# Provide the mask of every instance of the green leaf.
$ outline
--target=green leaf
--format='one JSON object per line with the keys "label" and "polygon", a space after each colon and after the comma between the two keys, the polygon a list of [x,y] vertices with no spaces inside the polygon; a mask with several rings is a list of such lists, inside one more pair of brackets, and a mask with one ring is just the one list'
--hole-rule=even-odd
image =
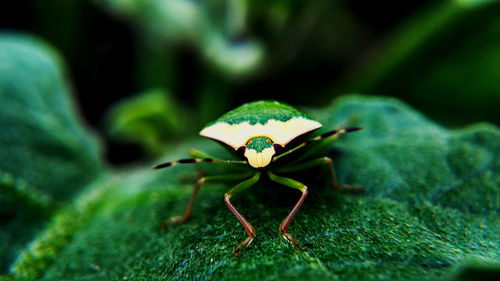
{"label": "green leaf", "polygon": [[59,205],[67,201],[89,183],[100,171],[99,149],[96,140],[83,126],[73,105],[61,60],[55,51],[45,43],[33,37],[5,33],[0,35],[0,208],[0,222],[2,229],[0,233],[0,272],[4,272],[13,259],[15,255],[43,224],[43,219]]}
{"label": "green leaf", "polygon": [[180,134],[185,132],[189,128],[194,127],[190,124],[190,120],[179,106],[170,93],[165,90],[159,89],[151,89],[134,97],[124,100],[113,107],[106,117],[106,129],[110,137],[118,142],[129,142],[138,144],[150,155],[158,155],[162,148],[162,144],[168,141],[177,140]]}
{"label": "green leaf", "polygon": [[[500,219],[500,131],[489,124],[480,124],[459,130],[443,129],[400,102],[392,99],[351,96],[342,99],[323,109],[312,111],[327,128],[335,128],[342,123],[364,126],[364,130],[343,136],[336,143],[339,151],[334,154],[338,177],[342,183],[361,184],[368,190],[360,195],[339,193],[333,190],[326,170],[315,169],[292,176],[307,183],[311,192],[291,224],[289,232],[307,247],[305,251],[294,250],[278,233],[278,226],[298,199],[298,191],[264,181],[234,199],[233,203],[255,227],[257,235],[252,245],[236,257],[232,255],[233,249],[247,234],[223,202],[223,193],[230,188],[230,184],[216,184],[204,186],[199,193],[190,222],[161,229],[161,220],[183,213],[198,174],[195,165],[178,165],[158,172],[147,167],[104,175],[87,188],[74,203],[57,214],[49,225],[11,267],[11,277],[16,279],[59,280],[117,280],[174,280],[178,279],[225,280],[269,280],[273,279],[310,280],[448,280],[456,278],[464,280],[485,268],[498,275],[500,256]],[[215,154],[224,150],[216,144],[204,140],[186,142],[173,147],[163,160],[172,160],[186,156],[190,146]]]}
{"label": "green leaf", "polygon": [[[264,49],[261,43],[254,39],[240,40],[235,44],[234,39],[242,36],[246,28],[247,6],[246,1],[234,1],[228,2],[219,0],[206,2],[201,2],[182,0],[167,1],[159,0],[132,0],[126,1],[106,0],[99,3],[116,13],[122,14],[134,21],[142,31],[139,35],[147,37],[146,41],[151,40],[157,44],[173,46],[177,42],[190,44],[198,49],[204,58],[225,74],[235,77],[247,75],[253,72],[263,63]],[[166,51],[162,48],[162,52]]]}
{"label": "green leaf", "polygon": [[93,178],[100,169],[99,149],[95,138],[84,128],[71,98],[62,63],[55,51],[41,41],[27,36],[3,34],[0,38],[0,68],[2,72],[0,79],[0,126],[3,130],[0,134],[0,159],[0,170],[10,174],[15,178],[24,180],[27,184],[48,194],[60,198],[67,198],[76,192],[88,180]]}

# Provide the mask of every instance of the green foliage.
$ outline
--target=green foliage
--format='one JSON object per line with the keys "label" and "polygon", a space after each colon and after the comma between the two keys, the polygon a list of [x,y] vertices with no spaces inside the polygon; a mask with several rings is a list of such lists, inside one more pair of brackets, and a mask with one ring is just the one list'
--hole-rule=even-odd
{"label": "green foliage", "polygon": [[[326,172],[316,168],[305,175],[293,175],[300,180],[306,180],[310,188],[310,194],[288,230],[307,248],[304,252],[295,250],[278,235],[277,227],[298,198],[297,191],[268,182],[261,183],[235,199],[234,204],[255,226],[257,233],[254,243],[238,257],[232,256],[233,247],[245,236],[243,228],[223,203],[222,194],[231,186],[226,184],[208,185],[201,190],[191,220],[184,224],[171,226],[163,231],[160,226],[162,219],[182,213],[198,173],[193,165],[180,165],[161,171],[153,171],[146,167],[104,175],[76,197],[74,202],[55,214],[49,225],[11,266],[11,278],[20,279],[57,280],[68,278],[75,280],[94,279],[200,279],[223,280],[289,279],[370,280],[403,279],[407,280],[466,279],[472,274],[498,274],[500,223],[498,216],[500,209],[499,171],[500,131],[487,123],[452,131],[440,127],[400,102],[391,99],[350,96],[314,113],[329,129],[346,120],[364,126],[363,131],[341,137],[336,144],[341,153],[334,154],[340,182],[363,184],[368,191],[363,195],[339,194],[332,189]],[[163,159],[174,159],[185,156],[190,146],[215,154],[223,149],[211,141],[188,141],[173,148]]]}
{"label": "green foliage", "polygon": [[188,123],[189,118],[181,118],[183,112],[175,102],[171,96],[167,91],[159,89],[152,89],[136,96],[122,101],[113,107],[106,117],[106,129],[109,136],[116,141],[136,143],[140,145],[151,155],[158,155],[164,143],[177,137],[191,127]]}
{"label": "green foliage", "polygon": [[500,1],[475,1],[440,1],[430,2],[425,9],[418,11],[392,32],[385,42],[373,54],[346,76],[346,83],[338,88],[340,92],[353,90],[378,94],[388,94],[402,98],[435,117],[451,124],[465,123],[474,120],[490,120],[498,124],[500,120],[497,110],[500,103],[500,82],[498,78],[500,71],[500,48],[498,48],[500,35]]}
{"label": "green foliage", "polygon": [[75,113],[62,66],[56,53],[44,43],[31,37],[1,34],[0,39],[0,177],[0,220],[2,228],[0,235],[0,271],[5,271],[19,250],[23,248],[25,243],[33,239],[33,235],[43,224],[44,220],[53,208],[66,202],[81,190],[92,179],[101,171],[98,146],[95,139],[83,127],[81,122]]}
{"label": "green foliage", "polygon": [[[237,1],[219,0],[201,1],[179,0],[151,0],[51,1],[35,0],[32,22],[36,32],[51,40],[72,64],[72,72],[76,75],[86,102],[85,106],[92,107],[92,98],[99,101],[101,94],[111,94],[107,87],[85,94],[88,85],[97,82],[109,82],[112,76],[131,77],[118,92],[127,93],[161,87],[169,90],[177,100],[185,103],[195,110],[200,126],[212,120],[241,102],[272,97],[293,104],[305,103],[318,105],[323,104],[335,94],[340,95],[346,92],[396,96],[443,123],[455,126],[486,120],[500,125],[500,116],[496,110],[500,106],[499,77],[500,0],[414,1],[405,4],[385,2],[375,4],[349,0],[335,1],[324,0],[304,1],[277,0],[271,1]],[[102,40],[111,45],[105,48],[95,48]],[[103,61],[113,65],[103,70]],[[109,37],[109,27],[115,34]]]}
{"label": "green foliage", "polygon": [[[333,190],[326,170],[319,169],[287,175],[308,184],[310,192],[288,231],[306,247],[305,251],[295,250],[280,237],[277,228],[299,197],[298,191],[269,182],[263,181],[235,198],[233,203],[256,228],[257,235],[252,245],[237,257],[232,255],[233,249],[245,235],[244,229],[223,203],[223,194],[231,184],[212,184],[203,187],[198,196],[190,222],[161,230],[161,220],[183,212],[201,168],[212,173],[224,173],[203,165],[178,165],[158,172],[144,166],[118,171],[107,170],[100,162],[98,145],[76,116],[59,59],[50,47],[35,38],[2,34],[0,38],[0,128],[0,224],[1,279],[10,280],[152,280],[194,279],[227,280],[315,279],[322,280],[469,280],[482,276],[494,276],[500,273],[500,130],[486,122],[458,130],[448,130],[437,125],[395,99],[351,96],[340,99],[328,106],[311,112],[328,129],[344,124],[364,126],[364,130],[340,137],[332,154],[340,183],[363,185],[367,191],[361,195],[340,193]],[[170,147],[161,160],[174,160],[186,156],[189,148],[198,148],[215,155],[226,153],[216,142],[201,140],[186,140]]]}
{"label": "green foliage", "polygon": [[0,37],[0,68],[3,72],[0,76],[0,126],[2,130],[0,134],[0,171],[10,174],[16,179],[21,179],[34,188],[58,199],[70,198],[85,182],[93,178],[100,169],[99,153],[96,141],[83,127],[82,123],[76,113],[59,57],[55,53],[52,49],[39,40],[23,36],[3,34]]}
{"label": "green foliage", "polygon": [[[160,171],[149,169],[156,163],[115,171],[102,164],[100,145],[77,116],[62,61],[52,47],[34,37],[0,33],[0,280],[148,280],[152,279],[249,280],[455,280],[500,279],[500,130],[486,122],[453,131],[442,127],[395,99],[348,96],[320,109],[307,111],[323,122],[325,130],[347,126],[363,126],[365,130],[339,137],[332,154],[340,183],[364,185],[365,194],[346,194],[333,191],[327,171],[319,169],[285,175],[308,184],[310,192],[288,230],[307,250],[296,251],[279,236],[278,226],[300,196],[298,191],[265,180],[233,199],[235,205],[256,228],[257,235],[253,244],[236,258],[230,254],[247,233],[223,202],[223,194],[232,184],[209,184],[199,192],[191,221],[161,230],[161,220],[183,212],[199,174],[225,173],[206,164],[180,165]],[[134,61],[113,67],[134,68],[123,71],[143,94],[119,104],[109,115],[108,131],[113,138],[140,143],[152,156],[164,151],[161,161],[187,157],[190,148],[198,148],[216,156],[229,153],[211,140],[180,138],[225,111],[236,100],[266,97],[319,104],[332,98],[332,93],[357,92],[398,96],[433,117],[454,125],[482,119],[499,123],[500,1],[480,0],[430,2],[422,9],[390,19],[390,27],[372,26],[378,14],[364,15],[350,1],[223,1],[158,0],[50,1],[35,0],[29,10],[35,15],[25,23],[54,44],[74,63],[70,72],[78,77],[82,98],[91,99],[86,83],[103,74],[100,70],[109,43],[135,45],[119,59]],[[185,117],[177,104],[188,92],[190,104],[197,103],[195,113]],[[107,19],[96,6],[112,12],[114,20]],[[118,34],[108,37],[109,20]],[[237,110],[230,120],[245,113]],[[96,21],[103,32],[96,35]],[[260,112],[270,107],[254,108]]]}
{"label": "green foliage", "polygon": [[[232,43],[232,39],[245,31],[246,1],[231,1],[227,3],[219,0],[213,1],[194,1],[176,0],[172,1],[154,0],[136,0],[126,1],[106,0],[100,2],[107,8],[131,18],[146,33],[142,35],[161,38],[163,42],[186,42],[196,47],[205,58],[218,69],[228,75],[235,76],[243,75],[255,70],[262,61],[263,53],[263,47],[255,40],[248,40],[239,44]],[[155,40],[153,37],[147,40]]]}

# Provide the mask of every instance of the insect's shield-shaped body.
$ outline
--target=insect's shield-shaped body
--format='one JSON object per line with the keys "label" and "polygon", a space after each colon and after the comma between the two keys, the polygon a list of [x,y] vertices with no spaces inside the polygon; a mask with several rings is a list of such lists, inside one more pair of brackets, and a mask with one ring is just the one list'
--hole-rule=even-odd
{"label": "insect's shield-shaped body", "polygon": [[244,155],[251,166],[255,168],[262,168],[267,166],[271,161],[276,152],[275,145],[284,146],[297,137],[318,128],[322,125],[296,109],[288,105],[274,101],[260,101],[243,105],[227,113],[215,121],[206,126],[200,133],[200,135],[220,141],[230,146],[236,150],[244,150]]}
{"label": "insect's shield-shaped body", "polygon": [[191,158],[158,164],[155,169],[165,168],[180,164],[207,162],[229,168],[242,167],[250,165],[256,170],[237,173],[230,173],[223,175],[204,176],[197,181],[184,215],[169,218],[163,222],[163,228],[172,223],[185,221],[190,217],[194,199],[201,185],[210,181],[239,180],[240,182],[227,191],[224,195],[224,202],[244,227],[248,234],[247,238],[238,244],[233,253],[238,256],[240,250],[250,245],[256,234],[255,229],[233,205],[231,201],[232,196],[242,192],[258,182],[262,174],[266,174],[271,181],[301,191],[301,197],[279,227],[282,237],[296,248],[301,248],[299,242],[287,232],[288,226],[307,195],[308,187],[299,181],[279,175],[282,172],[289,172],[298,171],[319,166],[328,166],[332,177],[332,184],[336,190],[349,189],[364,190],[360,186],[340,186],[336,179],[332,159],[326,156],[308,158],[307,154],[303,154],[303,158],[294,159],[296,162],[276,161],[281,158],[292,153],[298,153],[311,143],[328,138],[336,139],[337,135],[360,130],[361,127],[346,128],[327,132],[307,139],[301,143],[287,146],[290,142],[298,137],[321,127],[322,125],[296,109],[288,105],[274,101],[258,101],[245,104],[225,114],[215,121],[207,125],[200,133],[203,136],[223,142],[237,151],[242,152],[245,159],[237,160],[226,160],[211,156],[203,152],[195,150],[191,152]]}

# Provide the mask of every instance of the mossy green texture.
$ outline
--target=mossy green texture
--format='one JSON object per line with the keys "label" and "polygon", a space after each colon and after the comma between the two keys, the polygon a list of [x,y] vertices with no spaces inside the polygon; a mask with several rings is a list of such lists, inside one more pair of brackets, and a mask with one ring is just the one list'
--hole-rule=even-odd
{"label": "mossy green texture", "polygon": [[270,120],[287,121],[295,117],[301,117],[307,119],[311,119],[310,117],[291,106],[287,104],[275,101],[259,101],[245,104],[235,109],[228,112],[213,122],[209,123],[206,127],[208,127],[216,123],[222,122],[230,124],[237,124],[245,122],[249,122],[251,125],[260,124],[265,124]]}
{"label": "mossy green texture", "polygon": [[[457,131],[442,128],[399,101],[387,98],[348,96],[318,110],[309,111],[324,125],[324,130],[353,125],[363,126],[364,130],[339,137],[332,154],[340,183],[362,185],[367,189],[365,194],[339,193],[332,189],[327,169],[318,168],[302,173],[287,175],[308,184],[309,194],[290,226],[289,231],[305,247],[304,251],[295,250],[279,235],[278,227],[300,196],[300,192],[274,183],[263,181],[233,199],[233,204],[254,225],[257,235],[253,243],[237,257],[232,255],[233,249],[247,234],[223,202],[223,195],[233,184],[208,184],[200,190],[190,221],[161,230],[161,220],[182,213],[201,170],[211,174],[225,171],[210,168],[207,163],[196,165],[179,165],[160,171],[151,170],[153,164],[119,171],[105,171],[96,159],[95,166],[101,173],[89,174],[81,168],[82,178],[76,177],[71,195],[63,196],[47,191],[55,202],[66,202],[63,207],[56,208],[47,213],[48,223],[42,218],[30,216],[32,221],[11,220],[29,231],[30,242],[23,243],[24,249],[9,249],[18,259],[2,259],[1,279],[17,280],[305,280],[472,280],[476,276],[496,276],[500,271],[500,131],[490,124],[478,124]],[[14,194],[20,210],[50,209],[44,196],[33,195],[42,192],[37,177],[22,177],[11,171],[12,176],[0,176],[1,194]],[[173,160],[187,156],[190,147],[201,149],[211,154],[227,153],[221,145],[199,137],[171,147],[161,160]],[[53,137],[48,130],[46,136],[60,141],[53,144],[54,151],[70,151],[65,156],[69,164],[84,168],[88,162],[80,162],[83,156],[72,151],[74,140],[59,129]],[[47,169],[44,165],[57,169],[59,179],[74,175],[72,169],[63,169],[66,163],[52,162],[49,154],[40,154],[39,158],[48,157],[45,162],[31,162],[25,169]],[[42,92],[24,90],[16,92],[22,100],[37,100]],[[67,122],[86,139],[92,139],[72,117]],[[45,135],[29,135],[29,144],[46,143]],[[1,236],[13,236],[12,229],[4,226],[9,221],[2,217]],[[51,116],[52,107],[41,107],[39,116]],[[27,83],[32,73],[24,79],[7,80],[13,85]],[[41,73],[46,64],[52,65],[50,59],[36,67]],[[74,112],[69,106],[66,116],[73,116]],[[7,154],[16,150],[5,149],[1,152]],[[36,130],[43,122],[31,126]],[[22,40],[18,49],[28,43]],[[7,246],[2,243],[2,256]],[[34,90],[42,86],[33,83]]]}
{"label": "mossy green texture", "polygon": [[[367,193],[360,195],[338,193],[332,189],[326,172],[318,168],[294,177],[309,184],[310,194],[288,230],[306,247],[305,251],[296,251],[279,236],[277,228],[300,195],[297,191],[268,182],[260,183],[234,200],[234,204],[253,224],[257,232],[255,242],[237,258],[231,254],[234,247],[245,235],[243,228],[223,203],[223,194],[231,184],[208,185],[202,189],[197,200],[192,218],[189,222],[162,230],[160,226],[162,219],[182,213],[198,174],[196,168],[190,165],[176,166],[160,172],[142,168],[104,177],[76,199],[75,204],[57,215],[56,220],[35,240],[34,245],[46,245],[35,250],[28,248],[11,268],[15,277],[37,278],[43,280],[136,279],[170,280],[174,279],[243,280],[303,279],[310,278],[325,280],[385,280],[389,279],[422,280],[450,280],[461,277],[462,264],[478,263],[482,266],[492,264],[493,272],[498,272],[500,234],[499,207],[500,132],[496,128],[485,123],[454,131],[441,128],[400,102],[391,99],[350,96],[314,113],[329,129],[346,120],[365,126],[363,131],[340,138],[336,146],[340,152],[334,154],[340,182],[365,185]],[[191,141],[174,148],[164,159],[178,158],[192,146],[214,153],[222,149],[209,141]],[[55,255],[48,259],[46,252],[54,249],[53,244],[59,244]],[[64,242],[49,233],[64,234]],[[38,259],[46,261],[40,269]]]}

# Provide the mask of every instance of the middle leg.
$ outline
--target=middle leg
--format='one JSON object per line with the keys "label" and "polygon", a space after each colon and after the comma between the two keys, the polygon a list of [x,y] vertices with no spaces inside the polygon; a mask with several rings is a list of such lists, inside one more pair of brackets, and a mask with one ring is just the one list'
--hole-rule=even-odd
{"label": "middle leg", "polygon": [[333,187],[337,190],[352,190],[364,192],[364,187],[360,186],[352,185],[340,185],[336,177],[335,169],[334,168],[332,159],[328,157],[324,156],[319,158],[314,159],[289,165],[290,166],[285,166],[276,170],[277,172],[284,173],[299,171],[323,165],[328,165],[330,171],[332,182]]}
{"label": "middle leg", "polygon": [[194,188],[187,206],[182,216],[175,216],[165,220],[162,223],[162,228],[166,228],[169,224],[183,222],[190,218],[194,201],[199,190],[201,185],[206,183],[213,182],[217,182],[230,181],[241,180],[252,175],[248,173],[244,173],[242,174],[232,174],[218,175],[202,177],[198,179]]}

